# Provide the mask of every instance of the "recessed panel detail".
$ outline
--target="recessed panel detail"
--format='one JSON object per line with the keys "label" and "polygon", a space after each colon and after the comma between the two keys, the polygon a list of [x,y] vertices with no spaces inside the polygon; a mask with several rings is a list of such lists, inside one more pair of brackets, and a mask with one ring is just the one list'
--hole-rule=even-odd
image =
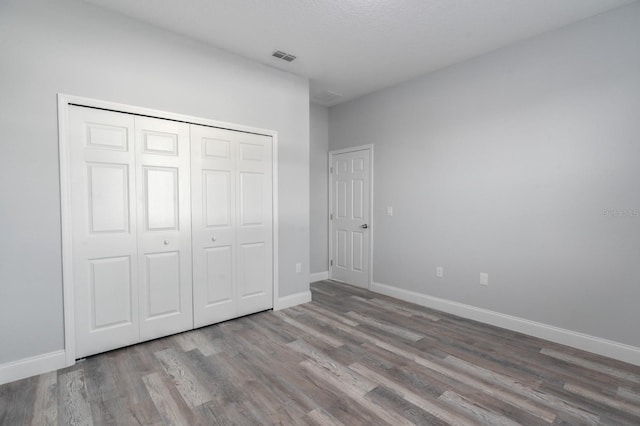
{"label": "recessed panel detail", "polygon": [[240,247],[240,267],[243,272],[244,281],[240,287],[242,292],[241,297],[245,297],[264,293],[267,283],[265,273],[266,269],[265,248],[265,243],[253,243],[249,244],[242,244]]}
{"label": "recessed panel detail", "polygon": [[363,220],[364,216],[364,181],[354,179],[352,182],[352,219],[357,220]]}
{"label": "recessed panel detail", "polygon": [[206,256],[207,280],[207,306],[213,305],[219,303],[229,301],[233,298],[232,256],[232,246],[223,246],[219,247],[205,249]]}
{"label": "recessed panel detail", "polygon": [[204,157],[210,157],[228,159],[230,158],[230,141],[224,140],[215,139],[207,138],[202,138],[202,151]]}
{"label": "recessed panel detail", "polygon": [[123,127],[112,126],[89,123],[87,125],[87,147],[125,151],[128,149],[127,128]]}
{"label": "recessed panel detail", "polygon": [[335,202],[336,210],[336,217],[342,219],[347,219],[347,181],[342,180],[338,180],[336,183],[336,189],[335,193],[336,197],[336,204]]}
{"label": "recessed panel detail", "polygon": [[352,270],[359,272],[363,272],[364,268],[364,237],[363,233],[359,232],[352,232]]}
{"label": "recessed panel detail", "polygon": [[263,208],[264,204],[263,199],[263,189],[264,175],[261,173],[254,173],[244,172],[240,174],[240,195],[241,199],[240,212],[241,225],[262,225],[264,215]]}
{"label": "recessed panel detail", "polygon": [[146,216],[146,222],[147,230],[172,230],[178,228],[178,172],[177,168],[143,167]]}
{"label": "recessed panel detail", "polygon": [[89,206],[89,229],[91,233],[129,232],[129,201],[128,178],[128,166],[111,164],[88,164],[88,178],[89,192],[88,196]]}
{"label": "recessed panel detail", "polygon": [[230,173],[226,171],[219,171],[205,170],[203,173],[203,197],[205,201],[203,204],[205,223],[205,227],[230,227],[231,206],[230,197]]}
{"label": "recessed panel detail", "polygon": [[264,161],[264,153],[265,149],[263,145],[241,144],[240,147],[240,156],[241,160],[248,161]]}
{"label": "recessed panel detail", "polygon": [[335,172],[337,174],[343,174],[347,173],[347,161],[343,160],[338,160],[336,161]]}
{"label": "recessed panel detail", "polygon": [[355,173],[360,173],[364,171],[364,159],[362,158],[356,158],[352,160],[352,172]]}
{"label": "recessed panel detail", "polygon": [[179,252],[167,252],[165,253],[147,254],[145,257],[146,264],[147,296],[147,310],[149,318],[175,313],[180,311],[180,256]]}
{"label": "recessed panel detail", "polygon": [[347,245],[347,232],[343,230],[338,230],[336,233],[336,266],[340,268],[347,268],[347,254],[348,250]]}
{"label": "recessed panel detail", "polygon": [[131,261],[129,256],[115,257],[89,260],[90,276],[92,330],[131,323],[132,314],[131,303],[131,293],[132,289],[131,276]]}
{"label": "recessed panel detail", "polygon": [[178,155],[178,135],[169,133],[152,132],[148,131],[143,131],[143,151],[146,153],[155,154],[170,155],[174,156]]}

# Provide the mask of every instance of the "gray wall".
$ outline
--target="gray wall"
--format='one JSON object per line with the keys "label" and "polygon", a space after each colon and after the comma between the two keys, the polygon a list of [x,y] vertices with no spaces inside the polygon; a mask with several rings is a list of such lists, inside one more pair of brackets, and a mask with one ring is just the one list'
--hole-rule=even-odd
{"label": "gray wall", "polygon": [[[197,43],[74,0],[3,0],[0,4],[0,138],[2,150],[0,173],[0,227],[2,238],[0,248],[0,364],[63,348],[60,201],[56,96],[59,92],[276,130],[279,134],[279,267],[281,296],[307,291],[309,278],[309,204],[300,200],[309,200],[309,108],[308,81]],[[294,273],[297,261],[303,264],[302,273]]]}
{"label": "gray wall", "polygon": [[[640,309],[640,70],[640,3],[603,15],[330,109],[330,150],[371,143],[375,146],[375,178],[374,281],[640,347]],[[489,273],[489,287],[479,285],[479,272]],[[445,277],[435,278],[435,266],[444,266]],[[385,206],[394,206],[394,217],[385,216]],[[603,214],[606,209],[622,211],[610,216]]]}
{"label": "gray wall", "polygon": [[310,269],[311,273],[328,272],[328,176],[327,172],[328,164],[328,108],[311,103],[310,112],[310,231]]}

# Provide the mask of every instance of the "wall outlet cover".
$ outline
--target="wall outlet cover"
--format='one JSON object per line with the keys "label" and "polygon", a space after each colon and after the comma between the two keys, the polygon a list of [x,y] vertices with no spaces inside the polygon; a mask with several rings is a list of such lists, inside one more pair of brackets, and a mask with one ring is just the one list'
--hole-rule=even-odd
{"label": "wall outlet cover", "polygon": [[480,273],[480,284],[483,285],[488,285],[488,281],[489,277],[487,273]]}

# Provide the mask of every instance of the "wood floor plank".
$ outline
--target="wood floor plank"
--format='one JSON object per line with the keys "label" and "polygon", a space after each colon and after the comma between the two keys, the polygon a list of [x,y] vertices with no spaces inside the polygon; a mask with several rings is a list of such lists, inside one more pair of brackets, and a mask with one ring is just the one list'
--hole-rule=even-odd
{"label": "wood floor plank", "polygon": [[190,424],[191,420],[184,409],[182,409],[172,395],[167,386],[162,379],[160,373],[153,373],[141,378],[146,386],[151,398],[167,424],[179,426]]}
{"label": "wood floor plank", "polygon": [[545,355],[576,365],[592,370],[594,370],[613,377],[634,383],[640,384],[640,374],[636,373],[632,373],[625,371],[596,362],[580,358],[569,354],[546,348],[543,348],[540,352]]}
{"label": "wood floor plank", "polygon": [[416,342],[424,338],[425,336],[404,328],[379,320],[362,315],[352,311],[349,311],[346,315],[355,320],[360,324],[365,324],[410,341]]}
{"label": "wood floor plank", "polygon": [[318,331],[313,328],[306,325],[294,319],[283,312],[276,312],[275,315],[276,315],[285,322],[292,325],[302,331],[317,338],[334,347],[342,346],[343,342],[328,335],[324,333]]}
{"label": "wood floor plank", "polygon": [[617,392],[617,396],[631,402],[636,405],[640,406],[640,392],[635,392],[632,390],[627,388],[621,387],[620,387]]}
{"label": "wood floor plank", "polygon": [[489,424],[493,426],[516,426],[519,424],[512,420],[488,410],[476,403],[452,391],[445,391],[438,399],[447,405],[453,410],[463,413],[469,417],[474,418],[478,424]]}
{"label": "wood floor plank", "polygon": [[30,423],[34,426],[52,426],[57,424],[58,411],[56,390],[57,382],[57,372],[53,371],[39,376],[35,400],[31,414],[32,417]]}
{"label": "wood floor plank", "polygon": [[78,426],[89,426],[94,424],[91,412],[91,407],[89,403],[85,384],[83,368],[62,374],[59,378],[59,398],[58,402],[59,424]]}
{"label": "wood floor plank", "polygon": [[620,399],[615,399],[592,391],[582,387],[570,384],[567,384],[563,387],[568,391],[584,397],[591,400],[619,410],[637,417],[640,422],[640,406],[631,402]]}
{"label": "wood floor plank", "polygon": [[378,383],[393,391],[405,400],[426,412],[439,419],[450,424],[461,425],[466,425],[470,426],[474,424],[470,419],[452,412],[435,402],[416,394],[405,387],[395,382],[380,375],[358,363],[354,363],[348,367],[356,372],[369,379],[374,383]]}
{"label": "wood floor plank", "polygon": [[205,387],[200,383],[196,377],[181,360],[179,355],[172,349],[165,349],[155,353],[155,355],[162,363],[167,373],[172,379],[176,387],[189,407],[195,407],[211,400],[211,396]]}
{"label": "wood floor plank", "polygon": [[10,383],[0,387],[0,425],[28,424],[30,417],[30,413],[35,402],[35,398],[34,391],[39,380],[36,376],[17,382]]}
{"label": "wood floor plank", "polygon": [[324,426],[336,426],[345,425],[339,421],[324,410],[315,408],[304,416],[305,420],[311,425]]}
{"label": "wood floor plank", "polygon": [[449,355],[444,362],[460,371],[464,371],[470,375],[499,387],[509,390],[530,400],[535,401],[544,406],[567,413],[579,419],[582,424],[597,425],[599,420],[598,416],[567,403],[568,402],[530,387],[525,386],[513,379],[502,374],[491,371],[481,366],[471,364],[465,361]]}
{"label": "wood floor plank", "polygon": [[352,383],[345,386],[340,377],[332,374],[327,374],[325,370],[316,364],[306,361],[302,363],[303,368],[308,371],[319,380],[326,383],[328,386],[333,387],[335,392],[343,392],[351,399],[358,402],[362,405],[383,424],[394,425],[411,425],[412,423],[407,419],[395,413],[389,412],[378,405],[366,398],[366,394],[362,393],[360,388]]}

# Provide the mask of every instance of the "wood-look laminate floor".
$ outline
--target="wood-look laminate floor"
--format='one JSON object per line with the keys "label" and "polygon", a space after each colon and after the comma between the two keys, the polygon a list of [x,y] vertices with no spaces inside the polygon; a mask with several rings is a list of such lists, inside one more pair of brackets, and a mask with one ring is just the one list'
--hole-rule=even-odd
{"label": "wood-look laminate floor", "polygon": [[311,424],[324,425],[485,424],[489,425],[594,424],[640,424],[640,368],[512,332],[455,317],[345,285],[326,281],[312,284],[313,302],[278,312],[266,312],[87,358],[73,367],[0,386],[0,425],[69,425],[112,424],[122,425]]}

